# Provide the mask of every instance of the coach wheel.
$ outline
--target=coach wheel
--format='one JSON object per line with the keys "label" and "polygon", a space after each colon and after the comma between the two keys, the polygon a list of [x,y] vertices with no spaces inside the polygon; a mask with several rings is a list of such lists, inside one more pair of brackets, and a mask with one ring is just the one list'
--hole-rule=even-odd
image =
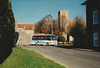
{"label": "coach wheel", "polygon": [[37,41],[35,45],[37,46],[38,45]]}
{"label": "coach wheel", "polygon": [[49,46],[49,43],[46,43],[47,46]]}

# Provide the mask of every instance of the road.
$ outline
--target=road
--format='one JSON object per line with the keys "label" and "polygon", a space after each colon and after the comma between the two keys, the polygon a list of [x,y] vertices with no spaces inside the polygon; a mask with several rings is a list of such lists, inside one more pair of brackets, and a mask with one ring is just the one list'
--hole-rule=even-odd
{"label": "road", "polygon": [[66,48],[51,46],[23,46],[23,48],[29,49],[34,51],[44,56],[45,57],[50,59],[66,67],[67,68],[100,68],[100,52],[96,52],[91,50],[77,49],[70,48]]}

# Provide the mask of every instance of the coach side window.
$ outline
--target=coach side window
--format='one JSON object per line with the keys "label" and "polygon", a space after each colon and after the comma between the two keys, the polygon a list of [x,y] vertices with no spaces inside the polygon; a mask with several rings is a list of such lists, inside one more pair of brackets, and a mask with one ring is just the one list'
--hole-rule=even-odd
{"label": "coach side window", "polygon": [[33,35],[32,40],[37,40],[37,38],[38,37],[34,36]]}

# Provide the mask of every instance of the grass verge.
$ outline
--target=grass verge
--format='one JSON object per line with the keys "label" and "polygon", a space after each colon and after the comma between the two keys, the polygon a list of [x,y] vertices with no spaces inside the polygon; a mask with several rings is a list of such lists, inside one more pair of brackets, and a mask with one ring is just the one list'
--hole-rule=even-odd
{"label": "grass verge", "polygon": [[64,68],[64,67],[58,64],[51,60],[47,59],[33,51],[28,50],[20,48],[21,47],[14,47],[13,50],[12,54],[3,62],[5,63],[0,64],[0,68]]}

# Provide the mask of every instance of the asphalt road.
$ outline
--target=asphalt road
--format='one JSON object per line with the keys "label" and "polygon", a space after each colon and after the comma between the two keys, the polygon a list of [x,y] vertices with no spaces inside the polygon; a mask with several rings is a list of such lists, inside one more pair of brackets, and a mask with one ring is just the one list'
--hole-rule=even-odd
{"label": "asphalt road", "polygon": [[68,48],[66,47],[67,48],[63,47],[65,48],[61,47],[49,46],[24,46],[23,48],[29,49],[34,51],[42,55],[47,58],[48,58],[64,66],[67,68],[100,68],[100,52],[96,52],[91,50],[79,49]]}

